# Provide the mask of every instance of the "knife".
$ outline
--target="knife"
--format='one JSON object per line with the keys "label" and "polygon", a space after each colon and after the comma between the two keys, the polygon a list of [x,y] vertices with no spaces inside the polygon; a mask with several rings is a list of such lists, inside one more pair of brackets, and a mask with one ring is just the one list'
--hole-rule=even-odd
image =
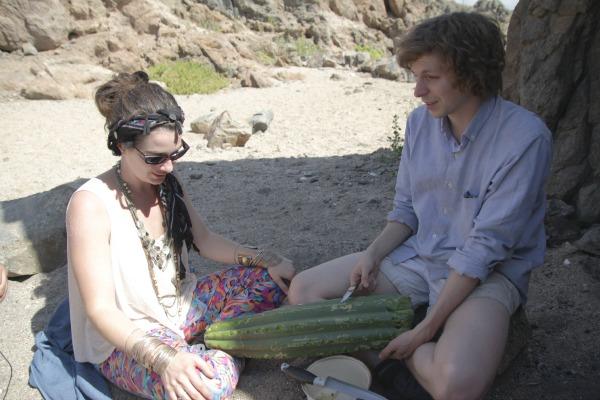
{"label": "knife", "polygon": [[349,299],[357,287],[356,283],[355,285],[351,285],[346,291],[340,301],[340,303],[343,303]]}
{"label": "knife", "polygon": [[325,377],[320,377],[303,368],[292,366],[286,363],[281,363],[281,370],[287,375],[301,382],[323,387],[337,392],[341,392],[349,395],[359,400],[387,400],[387,399],[373,392],[353,385],[329,376]]}

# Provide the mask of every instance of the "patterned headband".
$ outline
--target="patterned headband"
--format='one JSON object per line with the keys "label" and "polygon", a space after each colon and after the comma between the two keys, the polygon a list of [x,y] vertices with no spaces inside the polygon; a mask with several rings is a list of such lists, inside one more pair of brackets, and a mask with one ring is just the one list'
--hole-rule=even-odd
{"label": "patterned headband", "polygon": [[152,113],[145,115],[135,116],[127,120],[120,120],[113,124],[109,129],[109,135],[113,137],[115,141],[127,141],[132,139],[140,133],[146,135],[153,129],[159,126],[170,124],[174,124],[176,130],[179,135],[183,132],[182,125],[184,121],[184,116],[183,111],[179,108],[166,110],[160,109],[156,113]]}

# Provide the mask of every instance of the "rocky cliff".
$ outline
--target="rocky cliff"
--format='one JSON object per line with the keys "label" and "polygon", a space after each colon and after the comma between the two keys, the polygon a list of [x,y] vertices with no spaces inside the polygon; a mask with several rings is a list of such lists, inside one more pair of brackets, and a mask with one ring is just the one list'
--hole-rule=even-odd
{"label": "rocky cliff", "polygon": [[[405,78],[393,64],[392,39],[422,19],[443,13],[464,8],[450,0],[154,0],[3,0],[0,4],[0,69],[4,78],[0,81],[0,91],[18,93],[28,98],[60,99],[74,97],[89,98],[94,87],[114,72],[138,70],[168,60],[191,59],[212,65],[218,71],[240,81],[251,71],[270,65],[347,66],[393,79]],[[496,16],[505,26],[510,16],[498,0],[479,0],[474,9]]]}
{"label": "rocky cliff", "polygon": [[539,114],[553,132],[554,146],[552,172],[548,186],[551,207],[549,211],[551,234],[572,240],[578,236],[578,226],[587,227],[600,221],[600,99],[597,94],[600,90],[600,4],[597,0],[521,0],[514,11],[508,31],[507,54],[507,66],[504,76],[506,97]]}

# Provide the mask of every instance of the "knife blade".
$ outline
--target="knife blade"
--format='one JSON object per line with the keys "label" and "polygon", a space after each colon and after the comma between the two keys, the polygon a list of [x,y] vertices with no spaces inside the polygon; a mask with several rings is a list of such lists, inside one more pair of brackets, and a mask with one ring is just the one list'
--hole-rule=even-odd
{"label": "knife blade", "polygon": [[346,290],[340,301],[340,303],[343,303],[347,301],[351,296],[355,290],[357,286],[356,284],[352,285]]}
{"label": "knife blade", "polygon": [[331,390],[335,392],[339,392],[347,394],[359,400],[387,400],[386,398],[375,393],[329,376],[325,377],[320,377],[305,369],[293,366],[286,363],[281,363],[281,370],[287,375],[301,382],[323,387]]}

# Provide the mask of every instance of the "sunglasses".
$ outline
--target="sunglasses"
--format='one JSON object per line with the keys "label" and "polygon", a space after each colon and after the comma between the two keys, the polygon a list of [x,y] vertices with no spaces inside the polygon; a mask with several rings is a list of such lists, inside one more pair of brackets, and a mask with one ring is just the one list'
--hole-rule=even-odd
{"label": "sunglasses", "polygon": [[144,153],[135,146],[132,147],[143,157],[145,164],[156,165],[164,163],[168,159],[174,161],[184,156],[189,149],[189,145],[182,139],[182,147],[177,150],[169,155],[148,155]]}

